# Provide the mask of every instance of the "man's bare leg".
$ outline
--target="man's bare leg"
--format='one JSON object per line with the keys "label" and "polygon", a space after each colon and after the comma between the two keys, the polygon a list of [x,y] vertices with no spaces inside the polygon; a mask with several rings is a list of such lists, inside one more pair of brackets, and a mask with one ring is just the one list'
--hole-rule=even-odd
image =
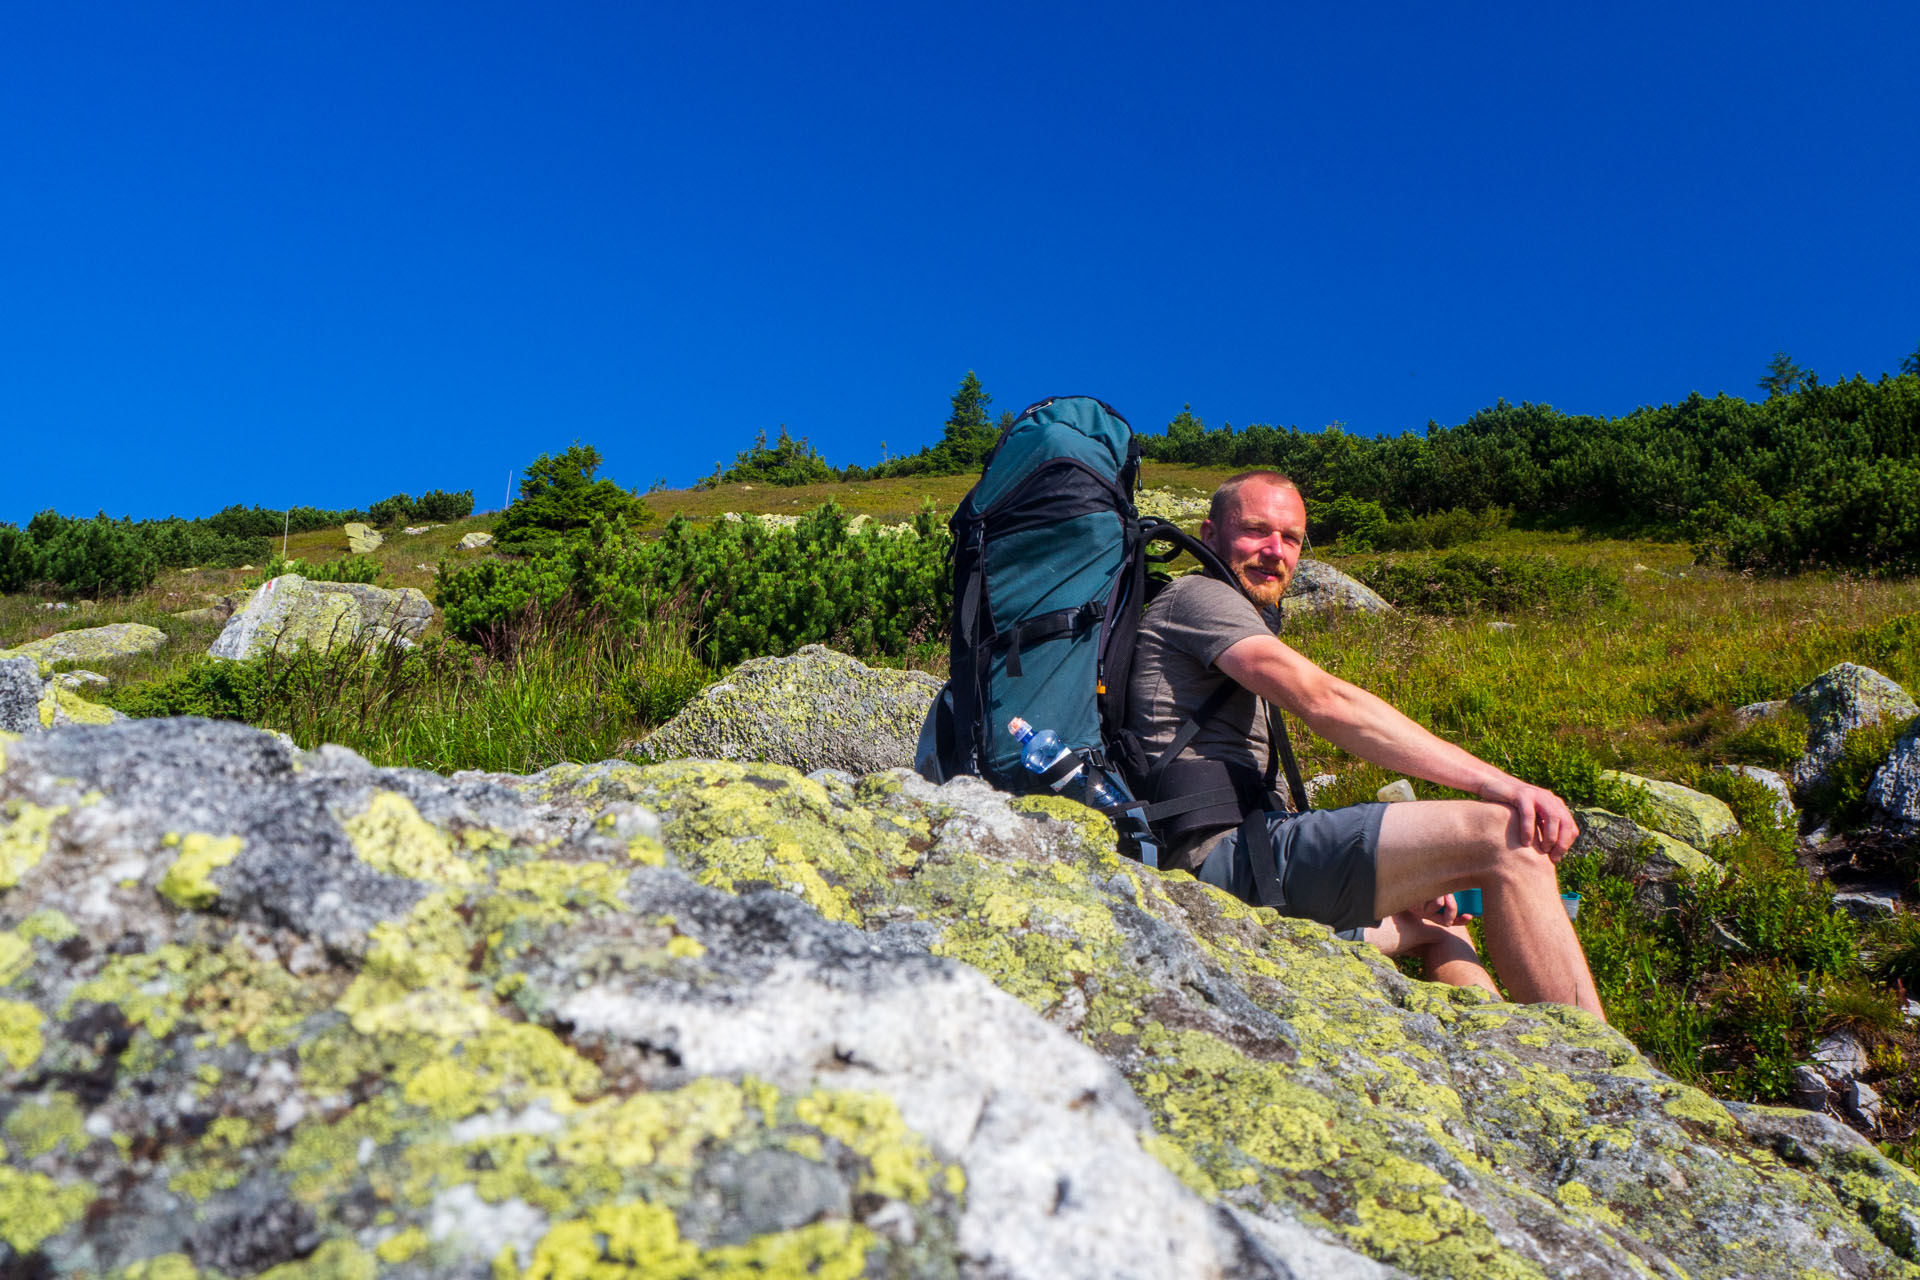
{"label": "man's bare leg", "polygon": [[1392,916],[1460,888],[1481,887],[1484,897],[1487,942],[1497,968],[1517,999],[1529,1003],[1547,1001],[1574,1005],[1604,1019],[1593,978],[1559,897],[1554,862],[1535,850],[1508,807],[1480,801],[1424,801],[1390,805],[1384,814],[1378,853],[1375,912],[1380,917]]}
{"label": "man's bare leg", "polygon": [[1414,911],[1403,911],[1383,918],[1381,924],[1365,931],[1364,938],[1388,956],[1414,955],[1421,959],[1428,979],[1456,986],[1476,986],[1504,998],[1482,963],[1464,925],[1443,925]]}

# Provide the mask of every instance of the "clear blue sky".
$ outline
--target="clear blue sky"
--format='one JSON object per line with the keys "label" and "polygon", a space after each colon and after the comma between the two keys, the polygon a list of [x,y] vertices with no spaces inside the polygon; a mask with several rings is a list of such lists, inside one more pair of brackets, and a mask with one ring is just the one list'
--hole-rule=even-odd
{"label": "clear blue sky", "polygon": [[396,491],[472,487],[495,507],[509,469],[578,438],[599,446],[622,484],[688,483],[781,422],[843,464],[931,442],[962,373],[976,369],[1001,410],[1053,392],[1095,392],[1152,430],[1189,402],[1204,419],[1392,432],[1460,419],[1500,397],[1610,415],[1700,391],[1746,393],[1779,348],[1828,378],[1891,370],[1920,343],[1920,5],[1093,5],[177,4],[12,4],[0,14],[0,520],[37,511],[205,514],[227,503],[361,505]]}

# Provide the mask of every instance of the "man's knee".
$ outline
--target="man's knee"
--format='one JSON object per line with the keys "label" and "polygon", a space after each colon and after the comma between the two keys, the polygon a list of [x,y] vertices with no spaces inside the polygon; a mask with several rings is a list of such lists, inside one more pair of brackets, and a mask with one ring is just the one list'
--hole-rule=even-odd
{"label": "man's knee", "polygon": [[1554,863],[1538,851],[1521,831],[1512,811],[1501,805],[1486,803],[1476,806],[1473,816],[1473,831],[1484,874],[1492,879],[1516,882],[1555,877]]}

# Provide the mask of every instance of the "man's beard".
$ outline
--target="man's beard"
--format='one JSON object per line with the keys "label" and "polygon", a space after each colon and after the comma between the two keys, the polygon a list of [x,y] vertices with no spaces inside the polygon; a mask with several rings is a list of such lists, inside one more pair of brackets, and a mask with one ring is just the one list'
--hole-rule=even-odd
{"label": "man's beard", "polygon": [[1257,567],[1252,560],[1233,567],[1235,577],[1250,596],[1264,608],[1277,606],[1288,584],[1288,577],[1284,565],[1272,570],[1274,576],[1255,579],[1247,574],[1248,567]]}

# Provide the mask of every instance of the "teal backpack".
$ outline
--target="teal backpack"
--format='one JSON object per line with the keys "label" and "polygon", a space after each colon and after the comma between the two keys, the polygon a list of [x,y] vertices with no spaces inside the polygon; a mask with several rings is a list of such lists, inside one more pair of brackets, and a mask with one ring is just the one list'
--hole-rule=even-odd
{"label": "teal backpack", "polygon": [[[1214,776],[1189,770],[1168,779],[1168,766],[1219,706],[1203,707],[1160,758],[1149,760],[1126,729],[1128,688],[1140,614],[1163,579],[1149,570],[1187,551],[1214,575],[1233,580],[1210,550],[1165,520],[1139,517],[1134,505],[1142,449],[1124,417],[1099,399],[1079,396],[1044,399],[1026,409],[1002,432],[978,482],[951,517],[953,594],[949,676],[924,725],[915,767],[934,782],[969,773],[1015,794],[1055,789],[1083,801],[1085,783],[1097,775],[1121,800],[1101,807],[1116,822],[1125,851],[1152,864],[1158,846],[1201,825],[1232,825],[1275,803],[1273,760],[1264,778]],[[1017,716],[1056,733],[1075,758],[1043,775],[1028,772],[1007,722]],[[1307,807],[1283,725],[1270,714],[1270,734],[1300,810]]]}

